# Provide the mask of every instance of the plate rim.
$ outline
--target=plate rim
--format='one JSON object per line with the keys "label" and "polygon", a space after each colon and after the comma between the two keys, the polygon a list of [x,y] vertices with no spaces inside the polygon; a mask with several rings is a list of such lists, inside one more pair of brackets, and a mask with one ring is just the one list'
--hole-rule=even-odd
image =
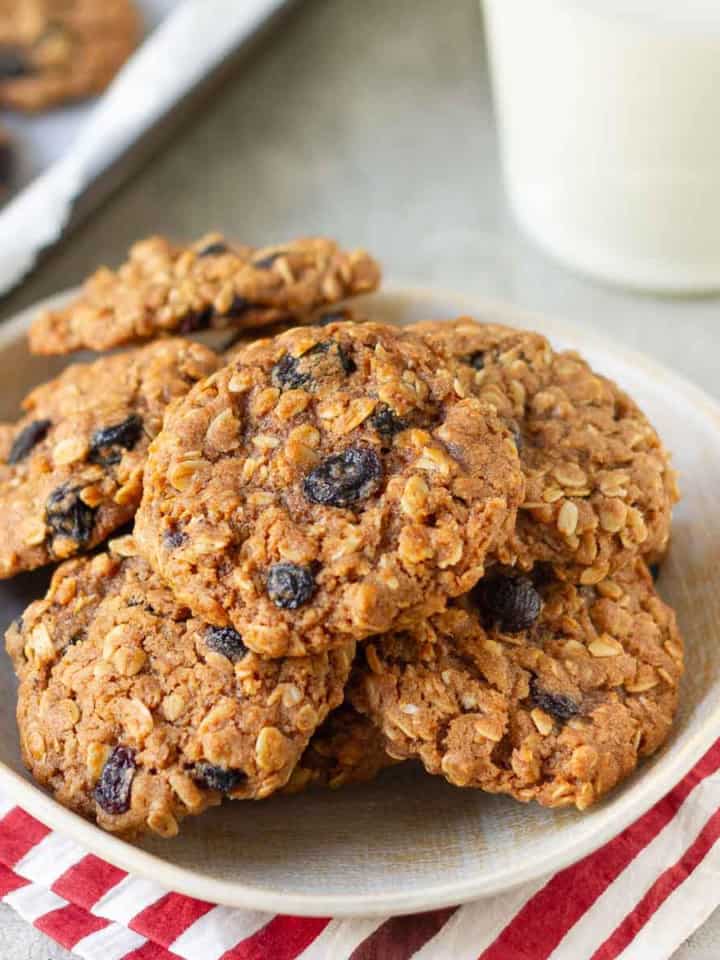
{"label": "plate rim", "polygon": [[[0,785],[14,802],[46,825],[77,842],[80,846],[129,873],[157,883],[164,888],[218,905],[298,916],[352,918],[407,914],[451,906],[496,895],[553,874],[593,852],[641,816],[680,781],[720,735],[720,698],[700,730],[687,738],[667,765],[651,767],[650,776],[640,776],[627,790],[613,799],[614,816],[589,827],[571,848],[569,844],[544,858],[541,864],[524,859],[484,875],[392,893],[361,894],[285,893],[254,883],[219,879],[183,866],[179,866],[108,833],[64,807],[38,787],[0,761]],[[678,391],[706,417],[720,425],[720,404],[683,376],[632,348],[618,347],[597,332],[507,302],[451,292],[440,288],[397,284],[358,300],[360,307],[379,299],[391,303],[446,302],[456,314],[491,319],[513,326],[532,328],[539,325],[544,334],[567,341],[579,340],[581,349],[595,349],[613,353],[645,371],[652,379],[662,379],[672,392]],[[14,341],[27,330],[32,318],[42,309],[57,307],[79,292],[76,287],[43,299],[0,324],[0,350]]]}

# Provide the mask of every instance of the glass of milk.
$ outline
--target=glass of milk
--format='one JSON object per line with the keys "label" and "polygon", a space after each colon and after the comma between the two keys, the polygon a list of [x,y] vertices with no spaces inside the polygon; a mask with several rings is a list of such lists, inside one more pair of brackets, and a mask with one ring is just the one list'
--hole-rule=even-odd
{"label": "glass of milk", "polygon": [[572,267],[620,285],[681,295],[720,290],[720,0],[484,0],[494,93],[507,190],[515,216],[525,231],[549,252]]}

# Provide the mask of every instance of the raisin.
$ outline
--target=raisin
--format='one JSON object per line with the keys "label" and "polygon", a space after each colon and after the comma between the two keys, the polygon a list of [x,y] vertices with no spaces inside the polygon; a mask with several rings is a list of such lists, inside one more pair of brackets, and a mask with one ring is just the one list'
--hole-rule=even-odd
{"label": "raisin", "polygon": [[214,242],[205,247],[198,252],[198,257],[218,256],[229,252],[228,246],[223,242]]}
{"label": "raisin", "polygon": [[83,502],[80,498],[81,487],[72,487],[65,484],[57,488],[51,493],[46,502],[46,521],[56,537],[67,537],[75,541],[79,544],[85,544],[90,538],[94,522],[95,510]]}
{"label": "raisin", "polygon": [[329,339],[330,340],[321,341],[314,345],[304,356],[320,355],[328,355],[335,347],[336,354],[344,373],[349,375],[358,369],[353,358],[345,349],[342,345],[336,343],[336,341]]}
{"label": "raisin", "polygon": [[108,814],[123,814],[130,808],[130,800],[131,788],[136,768],[134,758],[134,751],[124,746],[117,746],[112,751],[106,762],[94,791],[94,797],[99,806]]}
{"label": "raisin", "polygon": [[499,575],[482,580],[475,589],[475,596],[488,624],[497,626],[504,632],[514,633],[530,628],[539,615],[542,607],[542,599],[529,577],[511,577]]}
{"label": "raisin", "polygon": [[299,365],[301,358],[294,357],[289,354],[285,354],[273,367],[271,373],[271,380],[273,385],[281,389],[299,389],[308,385],[312,379],[310,374],[299,369]]}
{"label": "raisin", "polygon": [[531,696],[536,705],[546,713],[563,723],[579,713],[579,706],[572,698],[564,694],[555,694],[544,691],[540,688],[537,677],[531,676],[530,687]]}
{"label": "raisin", "polygon": [[406,429],[407,425],[388,405],[384,403],[378,404],[368,420],[371,426],[382,436],[386,438],[391,438],[397,433]]}
{"label": "raisin", "polygon": [[303,489],[306,497],[314,503],[338,507],[344,507],[370,496],[379,488],[382,478],[382,465],[374,450],[366,447],[350,447],[340,453],[329,457],[303,479]]}
{"label": "raisin", "polygon": [[235,662],[243,658],[248,651],[241,638],[240,634],[230,627],[208,627],[205,633],[205,642],[209,648]]}
{"label": "raisin", "polygon": [[182,531],[175,528],[172,528],[165,531],[163,535],[163,539],[165,546],[169,549],[174,549],[184,544],[187,540],[187,535]]}
{"label": "raisin", "polygon": [[661,571],[661,567],[659,563],[649,564],[649,570],[651,575],[654,582],[657,582]]}
{"label": "raisin", "polygon": [[338,345],[337,350],[341,365],[345,374],[349,375],[357,371],[357,366],[354,360],[344,349],[341,345]]}
{"label": "raisin", "polygon": [[286,255],[285,251],[277,251],[279,252],[272,253],[253,262],[252,266],[257,269],[270,269],[276,260],[281,257]]}
{"label": "raisin", "polygon": [[[314,382],[316,373],[320,376],[335,373],[335,357],[344,374],[349,375],[357,370],[356,362],[343,346],[330,339],[318,342],[298,358],[286,353],[271,369],[271,380],[273,385],[281,389],[297,389],[310,387]],[[332,353],[333,357],[329,365],[322,358],[329,357]]]}
{"label": "raisin", "polygon": [[196,764],[194,778],[207,788],[224,793],[229,793],[235,789],[248,778],[244,771],[237,769],[227,769],[205,762]]}
{"label": "raisin", "polygon": [[7,463],[13,465],[23,460],[28,455],[35,445],[45,438],[51,426],[51,421],[47,419],[34,420],[29,424],[16,436],[7,459]]}
{"label": "raisin", "polygon": [[214,313],[213,306],[208,306],[201,310],[197,311],[190,311],[183,317],[179,327],[179,332],[186,334],[207,329],[209,328]]}
{"label": "raisin", "polygon": [[93,434],[88,459],[93,463],[108,466],[118,463],[122,457],[122,450],[131,450],[137,443],[142,433],[143,422],[140,416],[134,413],[128,416],[124,421],[98,430]]}
{"label": "raisin", "polygon": [[557,580],[552,564],[548,562],[542,562],[534,564],[531,574],[532,581],[537,590],[549,586]]}
{"label": "raisin", "polygon": [[478,371],[483,370],[485,365],[485,351],[476,351],[464,358],[464,361]]}
{"label": "raisin", "polygon": [[0,47],[0,79],[10,79],[25,76],[32,72],[32,65],[24,54],[20,49],[8,46]]}
{"label": "raisin", "polygon": [[276,606],[282,609],[296,609],[308,601],[314,593],[316,588],[315,579],[310,568],[287,562],[282,562],[271,566],[267,581],[267,593]]}

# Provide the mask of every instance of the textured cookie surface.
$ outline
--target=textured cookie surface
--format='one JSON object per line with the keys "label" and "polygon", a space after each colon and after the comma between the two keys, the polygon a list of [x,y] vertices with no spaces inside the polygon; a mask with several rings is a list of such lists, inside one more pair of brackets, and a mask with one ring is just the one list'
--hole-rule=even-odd
{"label": "textured cookie surface", "polygon": [[215,353],[204,346],[179,339],[170,339],[127,353],[68,367],[57,379],[34,389],[22,403],[26,413],[16,424],[0,424],[0,577],[7,577],[94,547],[133,516],[140,500],[143,469],[149,442],[159,432],[166,405],[187,392],[194,383],[216,370],[220,362]]}
{"label": "textured cookie surface", "polygon": [[0,0],[0,105],[16,109],[34,111],[101,92],[109,83],[138,43],[141,27],[137,10],[132,0]]}
{"label": "textured cookie surface", "polygon": [[[430,773],[442,775],[455,785],[509,794],[522,801],[536,800],[550,807],[574,805],[584,810],[633,771],[639,759],[656,751],[670,732],[683,664],[683,648],[673,612],[658,598],[644,562],[637,560],[612,579],[585,588],[550,578],[533,583],[527,576],[495,574],[482,581],[471,595],[416,629],[375,639],[365,647],[366,668],[357,669],[351,682],[351,701],[384,730],[390,755],[400,758],[418,757]],[[537,567],[536,578],[548,572]]]}
{"label": "textured cookie surface", "polygon": [[381,771],[400,762],[386,752],[384,735],[367,717],[357,711],[349,704],[345,703],[329,714],[324,724],[316,731],[293,772],[284,792],[296,793],[308,788],[319,786],[335,789],[341,786],[365,782],[375,778]]}
{"label": "textured cookie surface", "polygon": [[268,661],[248,651],[235,631],[214,629],[189,614],[135,553],[132,537],[114,540],[110,553],[68,561],[55,572],[47,598],[33,603],[7,633],[7,647],[20,679],[18,721],[24,758],[33,776],[63,803],[116,833],[136,834],[148,829],[164,836],[175,836],[182,818],[219,802],[224,795],[240,799],[265,797],[284,785],[311,735],[330,709],[339,704],[352,660],[353,645],[312,657]]}
{"label": "textured cookie surface", "polygon": [[482,574],[485,553],[514,520],[515,506],[523,497],[516,445],[493,413],[478,400],[457,395],[454,375],[418,339],[394,327],[342,324],[297,329],[248,346],[227,366],[198,386],[167,416],[164,429],[152,446],[136,533],[140,549],[182,602],[213,624],[234,626],[252,649],[270,656],[298,655],[375,633],[442,608],[448,597],[464,593]]}
{"label": "textured cookie surface", "polygon": [[169,333],[228,328],[244,329],[286,322],[301,323],[320,307],[377,288],[380,276],[379,266],[365,251],[342,251],[333,240],[322,238],[299,239],[280,246],[260,248],[230,243],[216,234],[206,236],[192,246],[177,246],[160,236],[151,237],[132,246],[128,260],[116,272],[103,267],[86,281],[80,298],[62,309],[42,313],[32,325],[28,339],[33,353],[61,354],[84,348],[103,350]]}
{"label": "textured cookie surface", "polygon": [[678,498],[674,472],[658,435],[636,404],[611,381],[595,373],[581,357],[571,352],[555,353],[546,339],[538,334],[463,319],[449,324],[421,324],[411,328],[425,335],[443,357],[451,356],[461,361],[459,374],[468,391],[493,404],[517,433],[521,463],[526,479],[525,501],[519,512],[516,533],[498,553],[500,561],[529,569],[536,562],[551,561],[561,576],[587,584],[597,582],[638,554],[656,557],[665,550],[669,537],[672,505]]}

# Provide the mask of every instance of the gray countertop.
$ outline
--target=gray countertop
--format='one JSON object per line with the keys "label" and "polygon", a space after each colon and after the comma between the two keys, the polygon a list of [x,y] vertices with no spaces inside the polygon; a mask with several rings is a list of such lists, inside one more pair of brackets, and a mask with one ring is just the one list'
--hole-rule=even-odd
{"label": "gray countertop", "polygon": [[[479,9],[475,0],[302,0],[283,22],[239,63],[227,83],[188,118],[182,130],[138,175],[67,239],[1,307],[4,316],[79,281],[100,262],[118,263],[133,240],[155,231],[188,238],[213,228],[252,242],[268,242],[299,234],[329,233],[349,244],[367,246],[383,260],[389,282],[434,285],[505,300],[591,327],[660,359],[718,397],[718,299],[664,300],[628,294],[576,277],[548,259],[520,235],[508,215],[502,192]],[[45,960],[69,956],[0,905],[0,956],[13,960]],[[720,941],[720,919],[714,917],[677,953],[676,960],[716,960]]]}

